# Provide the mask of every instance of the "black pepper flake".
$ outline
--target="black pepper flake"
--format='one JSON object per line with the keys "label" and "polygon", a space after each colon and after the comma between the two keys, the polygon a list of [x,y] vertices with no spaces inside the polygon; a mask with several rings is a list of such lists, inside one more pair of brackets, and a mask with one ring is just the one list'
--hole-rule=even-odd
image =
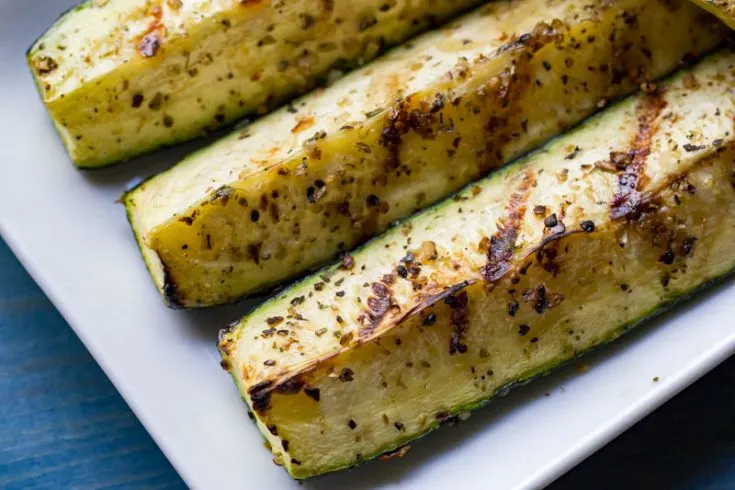
{"label": "black pepper flake", "polygon": [[693,145],[688,143],[684,145],[683,146],[684,150],[688,152],[692,152],[701,150],[705,148],[705,145]]}
{"label": "black pepper flake", "polygon": [[313,186],[309,186],[311,187],[308,187],[306,192],[308,201],[313,204],[317,201],[316,196],[316,190]]}
{"label": "black pepper flake", "polygon": [[300,297],[293,298],[290,303],[292,306],[296,306],[300,305],[305,302],[305,297],[303,296],[298,296]]}
{"label": "black pepper flake", "polygon": [[350,382],[354,380],[354,372],[349,368],[343,368],[339,375],[339,380],[343,382]]}
{"label": "black pepper flake", "polygon": [[425,326],[431,326],[435,324],[437,320],[437,316],[436,314],[432,312],[427,315],[424,319],[422,323]]}
{"label": "black pepper flake", "polygon": [[519,335],[524,336],[526,336],[530,331],[530,327],[527,325],[524,324],[519,326]]}
{"label": "black pepper flake", "polygon": [[348,427],[352,430],[353,430],[357,427],[357,423],[352,419],[351,418],[348,422]]}
{"label": "black pepper flake", "polygon": [[320,401],[320,389],[318,388],[304,388],[304,393],[311,398],[318,402]]}
{"label": "black pepper flake", "polygon": [[266,329],[261,332],[263,336],[267,338],[268,337],[272,336],[275,333],[276,329],[274,328],[268,328],[270,329]]}
{"label": "black pepper flake", "polygon": [[549,216],[545,218],[544,223],[545,227],[549,228],[553,228],[557,226],[558,222],[557,215],[554,213]]}
{"label": "black pepper flake", "polygon": [[342,257],[340,268],[346,270],[351,270],[354,266],[354,260],[352,256],[348,254],[344,254]]}
{"label": "black pepper flake", "polygon": [[325,283],[323,282],[318,282],[314,284],[314,289],[317,291],[321,291],[324,289],[325,285]]}
{"label": "black pepper flake", "polygon": [[682,245],[682,251],[685,255],[689,255],[692,251],[697,240],[697,238],[695,237],[688,237],[683,240]]}
{"label": "black pepper flake", "polygon": [[284,451],[288,451],[289,445],[289,441],[284,439],[284,440],[280,441],[282,442],[282,446],[284,450]]}
{"label": "black pepper flake", "polygon": [[340,298],[345,296],[346,292],[342,290],[337,292],[336,291],[335,295]]}
{"label": "black pepper flake", "polygon": [[273,425],[269,425],[267,428],[272,435],[277,436],[277,426]]}
{"label": "black pepper flake", "polygon": [[276,365],[276,361],[271,359],[264,361],[264,365],[271,367]]}
{"label": "black pepper flake", "polygon": [[675,257],[674,253],[670,250],[668,250],[660,256],[658,260],[659,262],[664,264],[669,265],[673,264]]}
{"label": "black pepper flake", "polygon": [[519,303],[514,301],[515,302],[509,302],[507,306],[508,315],[512,317],[514,317],[518,311],[520,306]]}
{"label": "black pepper flake", "polygon": [[537,338],[539,337],[534,337],[529,341],[532,343],[537,343],[539,339]]}
{"label": "black pepper flake", "polygon": [[581,229],[586,233],[590,233],[594,231],[595,229],[595,225],[593,221],[589,220],[585,220],[580,223]]}
{"label": "black pepper flake", "polygon": [[663,287],[667,287],[669,284],[671,279],[669,274],[667,273],[661,277],[660,282]]}
{"label": "black pepper flake", "polygon": [[565,159],[570,160],[574,159],[581,151],[580,147],[579,146],[575,146],[571,153],[565,156]]}
{"label": "black pepper flake", "polygon": [[316,22],[315,17],[307,13],[301,13],[300,12],[299,17],[301,21],[301,28],[304,30],[310,29]]}
{"label": "black pepper flake", "polygon": [[258,222],[259,218],[260,218],[260,214],[258,210],[255,209],[251,211],[251,215],[250,215],[252,223],[253,222]]}
{"label": "black pepper flake", "polygon": [[284,319],[282,316],[273,316],[275,317],[270,317],[266,319],[266,323],[270,326],[272,326],[280,324]]}
{"label": "black pepper flake", "polygon": [[405,266],[401,265],[399,265],[396,270],[398,275],[402,278],[404,278],[404,279],[408,277],[408,271]]}
{"label": "black pepper flake", "polygon": [[379,205],[380,201],[379,197],[373,194],[372,194],[368,196],[367,197],[366,202],[369,207],[373,207]]}
{"label": "black pepper flake", "polygon": [[132,107],[137,109],[141,107],[144,101],[144,97],[143,94],[137,93],[139,94],[134,94],[132,100]]}
{"label": "black pepper flake", "polygon": [[395,421],[394,426],[398,431],[405,431],[405,425],[400,422],[396,422]]}

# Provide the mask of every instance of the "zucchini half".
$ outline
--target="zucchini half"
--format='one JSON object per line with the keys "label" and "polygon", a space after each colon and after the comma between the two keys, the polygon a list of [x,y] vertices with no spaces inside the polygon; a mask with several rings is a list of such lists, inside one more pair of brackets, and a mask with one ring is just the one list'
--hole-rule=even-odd
{"label": "zucchini half", "polygon": [[374,58],[385,47],[397,44],[449,17],[478,4],[481,0],[288,0],[88,0],[62,17],[29,49],[28,60],[43,99],[75,165],[85,168],[99,168],[162,147],[203,135],[248,114],[262,113],[295,94],[303,93],[328,77],[331,69],[345,70]]}
{"label": "zucchini half", "polygon": [[735,0],[692,0],[698,5],[716,15],[731,28],[735,29]]}
{"label": "zucchini half", "polygon": [[208,306],[229,302],[301,274],[387,229],[393,222],[435,202],[524,153],[586,117],[606,103],[669,71],[718,44],[727,30],[718,20],[687,1],[620,0],[599,2],[568,0],[516,0],[493,2],[441,30],[426,35],[349,76],[324,91],[312,94],[191,156],[173,168],[144,183],[124,198],[132,226],[154,280],[170,305],[182,307]]}
{"label": "zucchini half", "polygon": [[355,465],[383,453],[395,454],[406,444],[442,424],[458,421],[505,389],[528,380],[613,339],[669,305],[735,269],[735,126],[735,54],[728,52],[710,58],[652,92],[627,99],[517,163],[461,191],[455,197],[409,219],[341,261],[281,293],[220,334],[221,362],[233,377],[279,463],[295,478],[306,478]]}

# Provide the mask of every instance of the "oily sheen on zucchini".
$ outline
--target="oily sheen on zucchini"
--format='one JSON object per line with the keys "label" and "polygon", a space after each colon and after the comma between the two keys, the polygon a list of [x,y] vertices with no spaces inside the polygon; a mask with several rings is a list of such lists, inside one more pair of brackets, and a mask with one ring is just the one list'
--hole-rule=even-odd
{"label": "oily sheen on zucchini", "polygon": [[222,333],[220,343],[224,367],[231,373],[277,459],[296,478],[304,478],[352,466],[381,454],[403,455],[407,443],[444,423],[456,422],[508,387],[523,382],[616,337],[667,306],[730,272],[735,266],[735,124],[735,56],[730,52],[712,57],[650,93],[627,99],[519,162],[467,188],[450,199],[402,223],[349,256],[283,292]]}
{"label": "oily sheen on zucchini", "polygon": [[541,0],[494,1],[448,27],[428,34],[347,77],[325,91],[310,95],[197,153],[128,194],[125,199],[130,219],[154,281],[172,306],[196,307],[228,302],[307,271],[385,230],[391,223],[442,198],[559,133],[614,98],[672,70],[683,59],[690,59],[718,44],[727,29],[713,17],[686,1],[617,0],[613,1]]}
{"label": "oily sheen on zucchini", "polygon": [[716,15],[724,22],[732,28],[735,29],[735,0],[692,0],[697,4]]}
{"label": "oily sheen on zucchini", "polygon": [[331,68],[346,69],[371,59],[386,46],[396,44],[450,16],[478,4],[479,0],[167,0],[89,0],[65,15],[36,42],[28,53],[28,60],[44,100],[73,161],[82,168],[102,167],[165,146],[199,136],[251,113],[265,111],[292,95],[304,92],[329,75]]}

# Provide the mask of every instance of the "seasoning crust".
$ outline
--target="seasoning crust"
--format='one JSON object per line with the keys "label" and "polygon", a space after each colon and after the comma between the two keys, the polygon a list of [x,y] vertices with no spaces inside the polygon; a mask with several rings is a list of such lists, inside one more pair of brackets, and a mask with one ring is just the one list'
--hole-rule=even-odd
{"label": "seasoning crust", "polygon": [[666,1],[622,0],[599,2],[563,0],[503,0],[489,3],[476,12],[397,49],[323,91],[314,93],[193,155],[125,196],[130,219],[154,281],[172,307],[200,307],[230,302],[299,275],[374,237],[396,221],[441,199],[525,153],[583,119],[612,100],[654,80],[721,43],[727,29],[713,17],[685,0]]}
{"label": "seasoning crust", "polygon": [[[381,454],[405,454],[405,445],[443,424],[459,422],[472,410],[517,384],[522,383],[615,338],[661,310],[735,269],[731,244],[735,234],[735,55],[728,51],[714,56],[652,90],[625,100],[516,163],[464,189],[455,196],[411,218],[351,254],[348,260],[323,269],[277,296],[222,333],[219,345],[226,365],[274,452],[274,458],[296,478],[305,478],[358,464]],[[275,332],[267,323],[273,317],[281,319]],[[627,175],[635,174],[635,199]]]}

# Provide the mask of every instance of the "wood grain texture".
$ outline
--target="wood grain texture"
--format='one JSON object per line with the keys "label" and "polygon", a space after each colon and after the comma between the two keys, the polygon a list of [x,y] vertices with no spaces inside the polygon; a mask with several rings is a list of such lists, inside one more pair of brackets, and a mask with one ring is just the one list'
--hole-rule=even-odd
{"label": "wood grain texture", "polygon": [[[0,489],[183,488],[183,483],[69,327],[18,263],[4,243],[0,240]],[[552,490],[579,489],[686,489],[723,490],[735,487],[735,364],[735,359],[729,361],[552,485]]]}
{"label": "wood grain texture", "polygon": [[183,488],[183,483],[97,365],[59,314],[17,262],[5,245],[0,240],[0,489],[49,488]]}

